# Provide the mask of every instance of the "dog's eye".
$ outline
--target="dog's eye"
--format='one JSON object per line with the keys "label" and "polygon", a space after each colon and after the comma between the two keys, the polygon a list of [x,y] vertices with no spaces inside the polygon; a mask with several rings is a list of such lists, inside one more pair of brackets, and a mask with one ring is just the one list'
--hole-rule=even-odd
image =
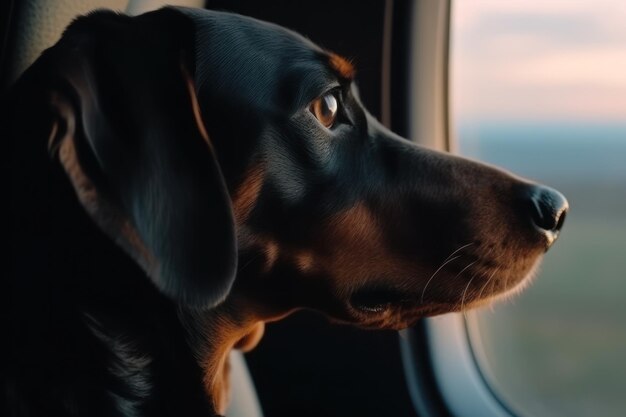
{"label": "dog's eye", "polygon": [[334,93],[327,93],[313,101],[310,106],[311,113],[319,120],[321,124],[327,128],[332,127],[337,117],[338,105],[338,101]]}

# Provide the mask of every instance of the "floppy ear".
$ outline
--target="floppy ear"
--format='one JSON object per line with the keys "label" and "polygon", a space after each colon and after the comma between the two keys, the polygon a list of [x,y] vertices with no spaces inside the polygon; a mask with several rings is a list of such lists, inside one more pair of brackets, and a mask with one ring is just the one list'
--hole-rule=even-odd
{"label": "floppy ear", "polygon": [[236,246],[233,216],[229,196],[211,142],[201,118],[192,77],[194,46],[190,23],[179,13],[167,9],[134,18],[101,11],[79,19],[70,26],[59,43],[46,52],[37,64],[41,73],[54,74],[50,97],[55,122],[49,145],[58,154],[82,204],[99,226],[139,263],[161,291],[179,302],[196,307],[212,307],[222,301],[229,291],[236,273]]}

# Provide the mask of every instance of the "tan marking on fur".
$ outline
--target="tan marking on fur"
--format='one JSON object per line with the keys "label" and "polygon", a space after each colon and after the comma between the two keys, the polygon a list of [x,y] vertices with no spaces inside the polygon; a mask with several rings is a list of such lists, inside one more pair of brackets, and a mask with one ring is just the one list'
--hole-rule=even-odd
{"label": "tan marking on fur", "polygon": [[343,57],[334,53],[330,53],[329,58],[329,62],[332,68],[337,71],[340,76],[348,80],[353,80],[355,76],[356,72],[354,66],[350,62],[350,61]]}
{"label": "tan marking on fur", "polygon": [[263,270],[266,273],[270,271],[276,262],[284,253],[284,249],[278,242],[271,238],[253,233],[245,224],[239,227],[238,226],[237,235],[238,246],[240,250],[253,250],[259,253],[265,259]]}
{"label": "tan marking on fur", "polygon": [[54,92],[51,96],[51,102],[57,110],[61,118],[65,121],[64,130],[59,129],[58,122],[54,124],[49,141],[50,151],[53,156],[57,153],[60,162],[66,172],[80,202],[95,222],[104,232],[127,252],[148,274],[156,273],[158,265],[154,257],[146,247],[125,215],[111,202],[103,199],[80,165],[74,141],[75,130],[76,126],[74,113],[70,105],[59,95]]}
{"label": "tan marking on fur", "polygon": [[59,130],[59,122],[60,121],[56,120],[52,123],[51,129],[48,140],[48,150],[50,154],[53,154],[57,152],[58,143],[58,137],[60,133]]}
{"label": "tan marking on fur", "polygon": [[237,225],[241,226],[245,223],[256,204],[264,181],[264,168],[259,164],[248,169],[241,184],[234,192],[233,203],[233,209]]}
{"label": "tan marking on fur", "polygon": [[388,279],[400,279],[400,285],[405,278],[419,276],[415,265],[394,255],[384,245],[384,238],[377,220],[370,210],[363,205],[358,204],[330,220],[327,227],[328,238],[336,249],[329,254],[325,253],[318,263],[326,266],[331,274],[339,280],[338,285],[345,290],[349,290],[365,282],[370,278],[388,277]]}
{"label": "tan marking on fur", "polygon": [[202,337],[192,346],[203,371],[203,380],[205,391],[210,399],[216,412],[221,415],[225,414],[230,398],[230,366],[229,357],[232,350],[237,349],[247,352],[253,349],[260,341],[264,333],[265,321],[277,320],[277,317],[268,316],[257,310],[249,300],[235,296],[231,296],[222,304],[216,308],[208,311],[194,312],[190,321],[185,321],[187,330]]}
{"label": "tan marking on fur", "polygon": [[66,137],[60,144],[58,153],[59,159],[67,174],[80,202],[98,226],[138,262],[149,274],[155,272],[157,263],[150,251],[147,249],[134,228],[118,208],[101,197],[93,184],[85,174],[78,160],[75,147],[74,140]]}
{"label": "tan marking on fur", "polygon": [[272,269],[273,266],[279,257],[280,251],[279,245],[275,241],[269,240],[265,242],[264,252],[266,256],[265,273]]}
{"label": "tan marking on fur", "polygon": [[244,226],[239,229],[238,234],[238,240],[240,248],[249,249],[255,248],[265,257],[265,264],[263,268],[263,273],[268,273],[273,267],[279,259],[279,258],[290,263],[296,267],[303,273],[307,273],[311,272],[317,268],[316,253],[312,250],[294,249],[279,243],[274,239],[252,233]]}
{"label": "tan marking on fur", "polygon": [[297,253],[294,255],[295,263],[299,270],[305,273],[311,271],[314,267],[315,263],[314,254],[308,251],[305,252],[303,251]]}
{"label": "tan marking on fur", "polygon": [[265,329],[265,322],[259,322],[253,326],[251,330],[238,341],[236,343],[233,348],[240,350],[245,353],[249,352],[255,348],[263,337]]}
{"label": "tan marking on fur", "polygon": [[212,402],[212,406],[218,414],[224,414],[229,403],[230,399],[230,368],[229,355],[234,343],[234,338],[225,336],[223,332],[231,330],[222,328],[217,332],[211,331],[215,340],[210,341],[210,346],[205,354],[204,359],[201,364],[204,371],[204,376],[203,381],[205,390],[209,398]]}
{"label": "tan marking on fur", "polygon": [[196,124],[201,135],[207,144],[212,148],[208,133],[202,119],[200,108],[198,101],[194,82],[192,78],[188,72],[185,66],[181,62],[181,71],[185,79],[188,92],[189,93],[192,107],[192,110]]}

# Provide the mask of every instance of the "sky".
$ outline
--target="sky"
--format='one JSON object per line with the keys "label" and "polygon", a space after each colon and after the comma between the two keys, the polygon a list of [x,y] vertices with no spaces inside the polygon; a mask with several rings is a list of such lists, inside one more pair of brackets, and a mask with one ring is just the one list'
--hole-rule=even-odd
{"label": "sky", "polygon": [[452,12],[451,74],[452,88],[451,93],[453,116],[459,123],[489,121],[549,121],[626,122],[626,1],[620,0],[454,0]]}

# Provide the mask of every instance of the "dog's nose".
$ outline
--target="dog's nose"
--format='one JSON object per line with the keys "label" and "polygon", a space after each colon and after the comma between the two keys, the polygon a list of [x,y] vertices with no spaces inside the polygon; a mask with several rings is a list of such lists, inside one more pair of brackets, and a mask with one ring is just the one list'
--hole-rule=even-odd
{"label": "dog's nose", "polygon": [[569,206],[565,197],[559,192],[549,187],[535,185],[531,187],[529,199],[530,203],[529,207],[532,221],[536,228],[547,237],[548,243],[548,247],[556,240],[564,222]]}

